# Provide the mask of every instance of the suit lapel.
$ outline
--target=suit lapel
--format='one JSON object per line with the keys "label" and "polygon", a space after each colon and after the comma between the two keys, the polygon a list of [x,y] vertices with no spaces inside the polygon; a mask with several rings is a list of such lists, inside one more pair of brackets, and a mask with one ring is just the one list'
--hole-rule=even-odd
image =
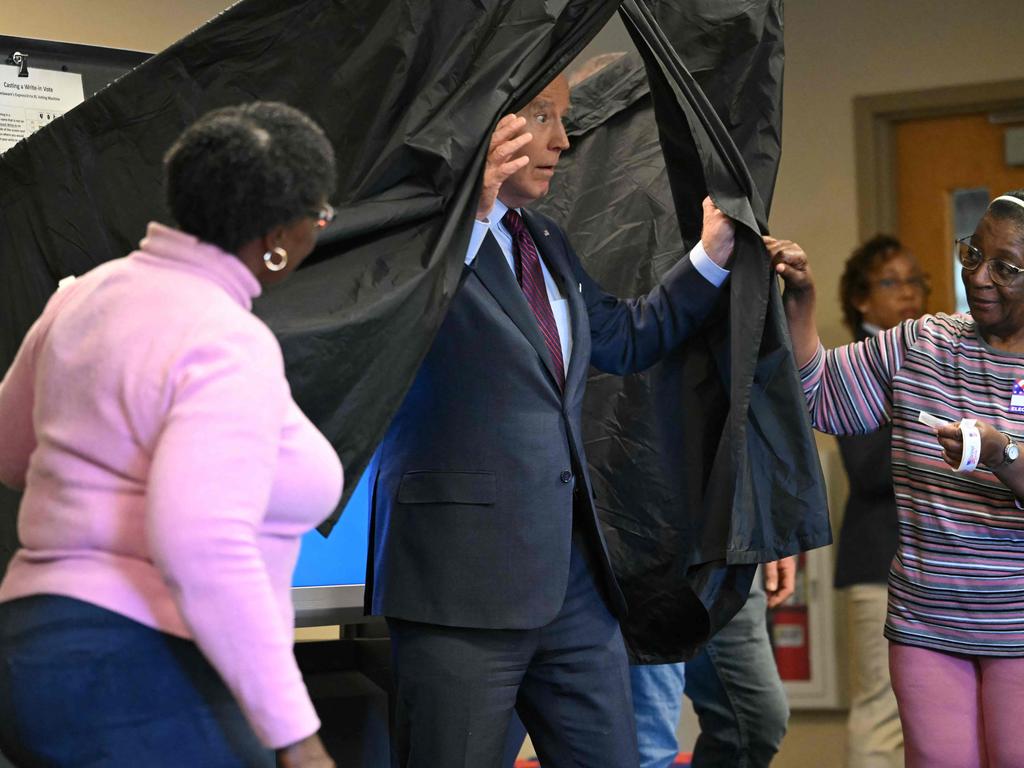
{"label": "suit lapel", "polygon": [[568,255],[558,244],[561,240],[552,235],[543,220],[529,211],[524,209],[526,224],[541,255],[559,287],[563,297],[568,301],[572,339],[572,353],[566,375],[566,397],[575,392],[585,379],[589,364],[590,351],[589,324],[584,300],[579,288],[579,284],[569,262]]}
{"label": "suit lapel", "polygon": [[520,330],[538,353],[553,383],[557,387],[552,360],[536,319],[500,247],[489,232],[483,242],[472,266],[477,276],[501,307]]}

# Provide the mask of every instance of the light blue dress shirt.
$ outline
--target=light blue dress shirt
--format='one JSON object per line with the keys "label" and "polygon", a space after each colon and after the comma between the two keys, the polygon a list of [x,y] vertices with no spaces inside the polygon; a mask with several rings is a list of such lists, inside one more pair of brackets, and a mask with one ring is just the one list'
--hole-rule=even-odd
{"label": "light blue dress shirt", "polygon": [[[510,269],[515,273],[513,242],[511,234],[501,221],[509,207],[497,199],[486,221],[475,220],[471,237],[465,258],[465,265],[472,265],[487,233],[491,231],[504,255]],[[542,258],[540,261],[548,296],[560,338],[564,366],[567,374],[572,350],[572,337],[568,301],[562,294]],[[720,287],[729,274],[729,270],[719,267],[707,254],[699,240],[689,254],[691,262],[697,271],[714,286]]]}

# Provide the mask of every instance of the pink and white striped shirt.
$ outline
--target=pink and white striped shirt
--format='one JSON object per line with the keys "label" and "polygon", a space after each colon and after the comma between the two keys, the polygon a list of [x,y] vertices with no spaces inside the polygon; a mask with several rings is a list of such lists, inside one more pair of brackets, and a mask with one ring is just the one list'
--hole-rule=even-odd
{"label": "pink and white striped shirt", "polygon": [[97,267],[54,295],[26,338],[0,386],[0,422],[6,431],[0,445],[0,482],[25,489],[18,520],[21,544],[0,586],[0,601],[46,593],[81,599],[173,635],[194,639],[236,697],[263,743],[281,748],[315,732],[320,726],[293,656],[293,610],[289,589],[302,535],[336,507],[343,483],[337,454],[291,400],[279,345],[269,329],[249,311],[261,285],[237,258],[182,232],[152,222],[137,252]]}
{"label": "pink and white striped shirt", "polygon": [[909,321],[869,339],[825,352],[821,349],[800,373],[815,428],[831,434],[866,433],[892,421],[892,469],[898,513],[899,545],[889,575],[889,607],[885,633],[889,640],[948,652],[997,656],[1024,656],[1024,513],[1015,506],[1012,492],[984,467],[959,475],[944,462],[933,430],[917,421],[920,410],[952,422],[966,417],[982,420],[1024,442],[1024,414],[1009,411],[1014,384],[1024,377],[1024,356],[996,350],[980,339],[971,316],[938,314]]}

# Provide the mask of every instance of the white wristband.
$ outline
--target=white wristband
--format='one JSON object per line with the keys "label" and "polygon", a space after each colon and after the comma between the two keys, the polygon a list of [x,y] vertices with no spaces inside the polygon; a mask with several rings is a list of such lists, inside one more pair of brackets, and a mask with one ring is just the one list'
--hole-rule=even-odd
{"label": "white wristband", "polygon": [[961,433],[963,444],[962,456],[959,465],[956,469],[957,472],[964,473],[973,471],[979,463],[981,446],[980,433],[974,419],[962,419],[959,423],[959,429]]}
{"label": "white wristband", "polygon": [[[955,471],[963,473],[974,471],[979,463],[981,446],[980,435],[975,419],[961,419],[958,425],[961,434],[963,446],[961,460]],[[921,410],[918,416],[918,421],[934,429],[950,423]]]}

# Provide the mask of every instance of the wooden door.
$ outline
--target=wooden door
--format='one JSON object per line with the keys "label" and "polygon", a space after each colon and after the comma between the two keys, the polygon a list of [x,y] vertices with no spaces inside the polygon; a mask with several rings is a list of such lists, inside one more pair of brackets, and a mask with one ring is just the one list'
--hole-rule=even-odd
{"label": "wooden door", "polygon": [[[956,287],[958,271],[953,264],[953,250],[955,207],[958,201],[963,205],[966,190],[986,190],[989,199],[1010,190],[1024,188],[1024,167],[1009,167],[1005,162],[1003,134],[1008,126],[990,123],[988,113],[905,120],[895,125],[896,179],[899,230],[896,234],[916,256],[930,276],[932,289],[927,308],[929,312],[952,312],[956,306]],[[975,196],[987,194],[978,191]]]}

